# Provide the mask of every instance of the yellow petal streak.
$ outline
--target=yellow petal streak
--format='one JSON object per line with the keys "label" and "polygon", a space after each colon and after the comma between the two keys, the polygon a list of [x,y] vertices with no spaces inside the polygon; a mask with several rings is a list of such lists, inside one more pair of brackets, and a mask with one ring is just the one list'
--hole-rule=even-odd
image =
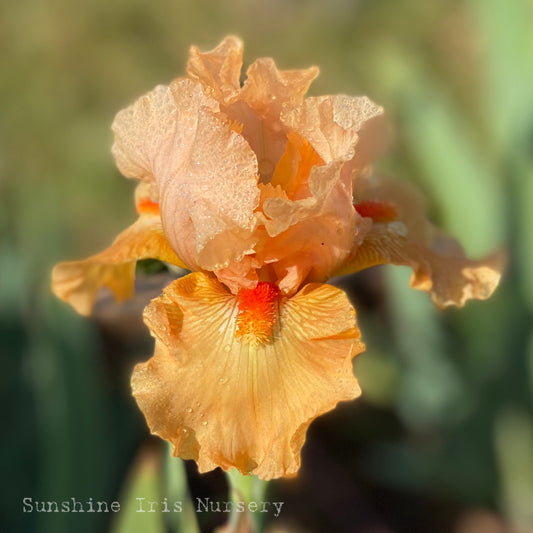
{"label": "yellow petal streak", "polygon": [[246,342],[238,332],[242,325],[238,318],[245,308],[242,297],[232,295],[217,280],[202,273],[194,273],[178,280],[166,288],[162,296],[152,301],[145,313],[145,320],[156,340],[155,355],[147,362],[136,366],[132,380],[133,393],[153,433],[173,443],[175,455],[196,460],[202,473],[219,466],[226,470],[236,467],[243,473],[251,472],[265,479],[296,474],[300,464],[300,453],[308,426],[314,418],[331,409],[340,401],[358,397],[360,390],[352,371],[352,358],[364,350],[355,320],[355,312],[342,291],[329,285],[309,284],[290,299],[277,297],[264,300],[272,303],[264,309],[275,309],[275,319],[266,319],[272,330],[264,342]]}
{"label": "yellow petal streak", "polygon": [[[100,253],[83,260],[59,263],[52,271],[52,289],[58,297],[68,302],[82,315],[90,315],[98,290],[103,287],[109,288],[120,302],[130,297],[133,293],[136,261],[141,259],[152,258],[171,263],[183,268],[187,268],[174,252],[164,236],[159,215],[153,214],[142,214],[137,221],[118,236],[109,248]],[[147,213],[158,204],[150,205],[146,199],[145,205],[138,202],[138,210]]]}

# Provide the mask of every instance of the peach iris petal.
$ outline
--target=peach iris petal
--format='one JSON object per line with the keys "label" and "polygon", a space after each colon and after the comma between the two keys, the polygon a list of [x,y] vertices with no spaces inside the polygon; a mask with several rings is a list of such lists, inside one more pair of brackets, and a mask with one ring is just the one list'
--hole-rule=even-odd
{"label": "peach iris petal", "polygon": [[309,141],[312,146],[326,163],[336,160],[353,160],[352,164],[356,170],[360,170],[370,163],[377,153],[383,149],[387,142],[387,132],[383,107],[379,106],[366,97],[354,97],[342,95],[330,96],[311,97],[306,99],[301,106],[291,108],[282,113],[282,121],[287,128],[294,131]]}
{"label": "peach iris petal", "polygon": [[212,269],[225,267],[232,261],[241,259],[252,248],[253,211],[258,203],[259,193],[257,186],[257,162],[254,154],[244,139],[228,123],[217,117],[218,103],[205,95],[200,83],[185,79],[175,81],[168,87],[159,87],[116,116],[113,128],[116,134],[114,152],[122,172],[129,164],[135,172],[142,166],[153,178],[158,190],[161,215],[166,236],[174,250],[191,269]]}
{"label": "peach iris petal", "polygon": [[265,217],[265,227],[270,237],[258,248],[256,256],[262,263],[271,264],[276,274],[281,289],[286,293],[291,294],[305,281],[324,281],[344,262],[353,245],[355,235],[361,239],[370,225],[358,216],[353,207],[352,200],[351,179],[342,174],[343,162],[337,161],[325,165],[312,167],[307,180],[309,196],[295,201],[283,196],[266,198],[263,204],[263,210]]}
{"label": "peach iris petal", "polygon": [[295,474],[300,464],[300,450],[305,440],[305,433],[312,419],[333,408],[339,401],[358,397],[360,390],[352,371],[352,358],[364,349],[355,321],[355,312],[342,291],[329,285],[309,284],[291,299],[283,298],[278,302],[271,340],[259,344],[240,342],[235,336],[238,298],[227,291],[218,281],[202,273],[194,273],[178,280],[164,290],[163,296],[152,301],[145,313],[145,320],[156,340],[155,355],[146,363],[137,365],[132,380],[133,393],[148,422],[152,432],[174,443],[174,455],[197,460],[201,473],[219,466],[226,470],[236,467],[243,473],[253,473],[264,479]]}
{"label": "peach iris petal", "polygon": [[[176,103],[172,92],[168,86],[160,85],[139,99],[132,105],[118,113],[113,121],[112,128],[115,135],[112,151],[118,168],[125,177],[134,178],[153,183],[156,175],[172,173],[179,162],[179,148],[183,138],[189,132],[181,131],[176,120]],[[182,117],[186,122],[188,117],[192,122],[195,112],[201,106],[209,107],[214,111],[218,110],[217,103],[204,96],[199,86],[195,87],[192,82],[188,82],[191,105],[188,113],[191,117],[186,116]]]}
{"label": "peach iris petal", "polygon": [[262,180],[266,183],[270,178],[275,166],[285,147],[287,130],[280,121],[282,108],[300,105],[311,83],[318,73],[317,67],[299,70],[279,70],[271,58],[259,58],[247,69],[247,77],[241,89],[239,82],[240,71],[242,64],[242,42],[237,37],[229,36],[210,52],[200,53],[196,47],[191,48],[187,68],[188,76],[201,82],[206,93],[217,100],[223,113],[233,122],[242,125],[242,135],[250,145],[257,157]]}
{"label": "peach iris petal", "polygon": [[227,113],[244,123],[243,134],[257,155],[262,179],[265,183],[269,181],[276,165],[285,148],[287,140],[286,135],[289,130],[281,123],[281,115],[282,109],[300,105],[311,83],[318,74],[318,68],[312,67],[308,69],[279,71],[271,58],[262,58],[257,60],[248,68],[246,81],[233,106],[228,109]]}
{"label": "peach iris petal", "polygon": [[[363,175],[356,181],[355,194],[355,209],[358,202],[384,202],[394,209],[397,215],[396,219],[388,223],[380,223],[374,219],[371,230],[365,235],[364,240],[357,239],[344,265],[334,275],[342,275],[352,273],[376,265],[388,263],[409,266],[414,270],[410,283],[412,287],[429,292],[433,301],[438,307],[443,308],[453,305],[461,307],[470,299],[486,299],[493,293],[499,283],[506,260],[505,254],[500,250],[481,260],[469,260],[456,240],[438,231],[426,218],[424,201],[416,189],[407,183],[369,175]],[[370,223],[372,218],[365,218]]]}
{"label": "peach iris petal", "polygon": [[[230,262],[239,260],[252,249],[254,243],[252,233],[255,223],[253,213],[259,200],[257,159],[246,141],[226,123],[219,119],[208,109],[200,108],[193,120],[179,126],[190,130],[185,144],[180,147],[184,159],[182,167],[172,175],[168,174],[159,180],[160,194],[162,198],[162,218],[167,236],[171,244],[181,256],[180,251],[189,247],[189,243],[183,239],[183,230],[191,226],[196,240],[194,254],[182,254],[203,269],[210,270],[227,266]],[[171,85],[178,104],[178,110],[186,108],[191,103],[183,82]]]}
{"label": "peach iris petal", "polygon": [[337,274],[348,274],[379,264],[390,264],[411,266],[413,273],[410,284],[413,288],[429,292],[434,303],[441,309],[452,305],[461,307],[470,299],[484,300],[490,297],[498,285],[505,262],[505,255],[501,252],[494,253],[484,259],[475,261],[467,259],[454,239],[446,238],[446,249],[451,250],[450,242],[454,243],[455,253],[451,255],[440,253],[437,249],[441,238],[435,240],[435,250],[410,240],[397,232],[397,228],[393,224],[375,224],[365,238],[361,245],[355,247],[346,264]]}
{"label": "peach iris petal", "polygon": [[211,95],[219,102],[225,102],[237,94],[240,89],[240,74],[242,65],[243,45],[241,40],[233,36],[229,36],[210,52],[201,53],[196,46],[191,47],[187,67],[187,73],[190,78],[198,80],[204,85],[206,93]]}
{"label": "peach iris petal", "polygon": [[282,109],[287,106],[295,106],[301,103],[312,82],[318,75],[319,69],[315,67],[299,70],[279,70],[271,58],[260,58],[250,65],[247,71],[247,78],[238,99],[247,103],[249,107],[253,109],[264,119],[269,119],[274,122],[279,121]]}
{"label": "peach iris petal", "polygon": [[273,187],[279,186],[292,201],[310,196],[309,195],[308,179],[313,166],[322,166],[324,162],[306,139],[303,138],[294,132],[289,132],[288,136],[288,141],[285,152],[277,163],[270,185]]}
{"label": "peach iris petal", "polygon": [[164,235],[159,214],[142,214],[137,221],[118,236],[109,248],[84,260],[60,263],[55,266],[52,273],[52,290],[61,299],[68,302],[82,315],[89,315],[92,310],[97,293],[101,288],[106,287],[112,291],[119,302],[131,297],[134,287],[136,261],[143,259],[152,258],[171,263],[183,268],[187,268],[169,245]]}
{"label": "peach iris petal", "polygon": [[244,123],[243,134],[257,155],[262,182],[266,183],[270,180],[275,167],[285,148],[288,130],[281,121],[281,113],[283,108],[301,105],[305,94],[313,80],[318,74],[318,68],[312,67],[308,69],[283,71],[278,69],[271,58],[259,58],[247,69],[247,78],[241,91],[232,106],[228,109],[228,113]]}
{"label": "peach iris petal", "polygon": [[214,273],[219,281],[223,283],[229,288],[232,293],[237,294],[241,288],[253,288],[259,280],[258,272],[263,266],[257,258],[255,254],[245,256],[238,262],[234,262],[226,268],[215,270]]}

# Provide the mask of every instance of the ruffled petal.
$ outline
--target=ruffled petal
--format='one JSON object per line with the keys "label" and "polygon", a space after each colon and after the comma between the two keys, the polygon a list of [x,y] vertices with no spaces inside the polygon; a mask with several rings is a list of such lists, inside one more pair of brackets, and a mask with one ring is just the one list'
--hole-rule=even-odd
{"label": "ruffled petal", "polygon": [[[226,470],[236,467],[243,473],[253,473],[265,479],[296,474],[300,464],[300,450],[305,440],[305,432],[313,419],[332,408],[340,401],[358,397],[360,390],[352,371],[352,358],[364,349],[355,321],[355,312],[342,291],[329,285],[309,284],[291,299],[280,297],[274,301],[269,315],[262,300],[254,306],[252,302],[231,294],[215,279],[201,273],[195,273],[178,280],[165,289],[163,296],[152,301],[145,313],[145,320],[156,340],[155,355],[147,362],[136,366],[132,380],[133,393],[153,433],[172,442],[175,455],[196,460],[202,473],[219,466]],[[241,336],[244,319],[238,314],[246,311],[251,314],[264,312],[270,316],[255,317],[258,328],[270,323],[269,336],[258,342],[249,342],[247,336]]]}
{"label": "ruffled petal", "polygon": [[220,102],[225,102],[235,95],[240,89],[240,74],[242,65],[243,45],[241,40],[233,36],[228,36],[213,50],[203,53],[195,46],[191,47],[187,67],[187,73],[192,79],[196,79],[203,84],[206,92]]}
{"label": "ruffled petal", "polygon": [[354,234],[361,238],[370,225],[358,216],[353,208],[351,184],[349,179],[343,177],[343,163],[338,161],[322,166],[314,166],[310,171],[307,183],[309,194],[306,198],[294,200],[282,196],[266,198],[262,207],[265,218],[265,227],[270,237],[258,246],[256,255],[260,262],[268,264],[274,269],[280,288],[287,294],[291,294],[305,281],[325,281],[344,262],[353,246]]}
{"label": "ruffled petal", "polygon": [[312,82],[318,76],[319,70],[316,66],[300,70],[279,70],[272,58],[260,58],[250,65],[247,71],[247,77],[238,99],[244,102],[261,116],[278,122],[283,107],[299,105],[303,100],[304,96]]}
{"label": "ruffled petal", "polygon": [[130,178],[137,178],[153,184],[155,177],[171,173],[180,165],[183,154],[179,149],[190,132],[182,127],[192,120],[200,107],[208,107],[214,111],[218,111],[218,104],[205,96],[199,83],[183,81],[187,84],[189,99],[188,106],[180,112],[182,122],[178,124],[176,103],[172,90],[167,86],[161,85],[140,98],[132,105],[117,114],[112,125],[115,137],[112,150],[117,166],[123,175]]}
{"label": "ruffled petal", "polygon": [[441,309],[452,305],[461,307],[470,299],[486,299],[492,294],[498,284],[506,262],[506,253],[498,251],[480,260],[474,261],[467,258],[458,242],[435,228],[426,217],[424,200],[416,189],[409,183],[363,173],[355,182],[354,207],[364,220],[372,223],[372,227],[363,240],[356,238],[351,252],[342,268],[335,275],[349,274],[372,266],[387,263],[410,266],[414,271],[410,283],[412,287],[429,292],[434,303]]}
{"label": "ruffled petal", "polygon": [[414,271],[410,283],[411,287],[429,292],[434,303],[441,309],[452,305],[461,307],[470,299],[484,300],[490,297],[499,283],[505,262],[505,253],[498,251],[481,260],[474,261],[467,259],[456,241],[450,238],[437,235],[431,248],[411,240],[403,235],[405,227],[394,222],[387,224],[375,224],[367,234],[361,245],[355,246],[343,268],[335,274],[342,275],[355,272],[379,264],[409,265]]}
{"label": "ruffled petal", "polygon": [[[55,266],[52,272],[52,290],[61,299],[68,302],[82,315],[90,315],[98,292],[101,288],[106,287],[111,290],[118,301],[123,301],[133,295],[136,261],[151,258],[171,263],[183,268],[188,268],[174,252],[164,236],[160,217],[156,214],[142,214],[136,222],[119,235],[109,248],[98,254],[84,260],[60,263]],[[147,207],[148,210],[155,209],[153,202]],[[137,207],[140,211],[145,208],[142,203]]]}
{"label": "ruffled petal", "polygon": [[126,175],[147,176],[155,182],[165,234],[177,254],[192,269],[209,269],[222,268],[247,254],[253,245],[250,238],[254,222],[253,212],[258,203],[259,193],[257,186],[257,159],[247,143],[220,114],[217,102],[205,95],[199,82],[188,80],[176,80],[168,87],[160,86],[117,115],[113,127],[116,136],[113,150],[119,167]]}
{"label": "ruffled petal", "polygon": [[231,126],[205,107],[190,109],[190,82],[181,81],[172,84],[171,88],[176,100],[176,130],[185,131],[181,145],[175,148],[176,155],[181,159],[174,172],[156,176],[160,193],[163,225],[169,241],[180,256],[189,264],[197,265],[198,269],[212,270],[225,267],[233,261],[238,261],[253,248],[252,234],[255,222],[253,212],[259,201],[257,158],[243,137],[233,130]]}
{"label": "ruffled petal", "polygon": [[232,103],[224,109],[228,116],[243,124],[242,134],[254,151],[257,156],[262,183],[269,183],[275,167],[285,148],[288,131],[279,119],[283,108],[296,106],[300,105],[309,86],[318,73],[318,69],[314,66],[308,69],[283,71],[278,70],[273,60],[269,58],[262,58],[257,60],[249,67],[247,72],[248,76],[241,91],[234,97]]}
{"label": "ruffled petal", "polygon": [[351,160],[351,165],[354,170],[360,170],[370,163],[380,151],[382,151],[387,143],[387,132],[383,108],[377,105],[366,97],[353,97],[342,95],[331,96],[311,97],[306,99],[301,106],[287,108],[282,114],[281,118],[283,123],[287,128],[296,132],[309,141],[320,156],[326,163],[340,159]]}

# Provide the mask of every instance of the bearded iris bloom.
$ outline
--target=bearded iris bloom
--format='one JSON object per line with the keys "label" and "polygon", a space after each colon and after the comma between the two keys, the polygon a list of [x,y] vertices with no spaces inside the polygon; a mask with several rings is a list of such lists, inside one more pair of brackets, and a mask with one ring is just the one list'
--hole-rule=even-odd
{"label": "bearded iris bloom", "polygon": [[122,175],[139,180],[135,194],[138,219],[101,253],[82,261],[60,263],[53,271],[52,290],[82,314],[90,314],[99,288],[108,287],[120,302],[133,293],[136,261],[151,257],[192,271],[171,284],[145,308],[144,319],[156,341],[153,358],[136,366],[132,379],[132,390],[152,432],[172,443],[174,456],[196,460],[202,473],[218,466],[267,479],[296,474],[300,465],[300,454],[310,422],[342,401],[358,397],[361,391],[352,370],[352,359],[364,350],[353,307],[341,290],[325,283],[328,278],[388,262],[413,268],[411,287],[429,292],[437,307],[462,306],[469,299],[488,299],[500,280],[501,254],[478,261],[467,260],[458,244],[429,224],[420,195],[407,184],[373,175],[370,164],[386,145],[387,133],[383,109],[365,97],[336,96],[304,97],[319,69],[281,71],[270,58],[257,59],[248,69],[246,81],[241,86],[242,42],[230,36],[207,54],[191,48],[186,76],[154,89],[117,115],[112,127],[115,135],[113,154]]}

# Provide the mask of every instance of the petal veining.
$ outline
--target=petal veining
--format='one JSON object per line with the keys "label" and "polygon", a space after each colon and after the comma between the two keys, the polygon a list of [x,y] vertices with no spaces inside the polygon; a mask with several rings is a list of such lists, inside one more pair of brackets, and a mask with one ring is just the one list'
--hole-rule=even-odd
{"label": "petal veining", "polygon": [[[236,467],[243,473],[253,473],[265,479],[295,474],[300,464],[300,452],[308,425],[317,416],[333,408],[339,401],[354,398],[361,392],[352,372],[352,358],[364,349],[355,321],[355,312],[342,291],[329,285],[310,284],[291,298],[281,298],[276,307],[276,316],[270,341],[251,343],[235,335],[238,325],[238,297],[232,295],[215,279],[196,272],[175,282],[146,309],[145,320],[156,339],[156,354],[146,363],[137,365],[132,380],[133,391],[153,433],[171,441],[176,455],[197,460],[201,472],[220,466],[226,470]],[[253,309],[259,311],[262,303]]]}

